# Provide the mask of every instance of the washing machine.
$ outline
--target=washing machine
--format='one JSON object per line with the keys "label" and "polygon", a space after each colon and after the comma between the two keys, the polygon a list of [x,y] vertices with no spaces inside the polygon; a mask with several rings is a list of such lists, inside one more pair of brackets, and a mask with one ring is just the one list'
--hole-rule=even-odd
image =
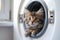
{"label": "washing machine", "polygon": [[[59,11],[60,10],[59,6],[60,8],[59,4],[59,0],[20,0],[16,1],[16,0],[14,2],[14,27],[15,25],[14,30],[15,30],[14,33],[15,34],[14,37],[15,37],[14,40],[60,40],[59,36],[60,37],[59,33],[60,35],[59,29],[60,31],[59,27],[60,28],[59,26],[60,26],[59,23],[60,25],[60,23],[59,19],[60,21],[59,16],[60,16]],[[44,12],[42,13],[44,13],[44,17],[43,24],[41,31],[38,31],[40,32],[35,35],[29,34],[31,35],[27,36],[25,35],[26,31],[26,24],[24,20],[25,16],[25,14],[26,10],[24,9],[27,9],[32,12],[32,11],[36,11],[35,12],[41,8],[41,6]],[[27,15],[27,14],[26,13],[26,15]]]}

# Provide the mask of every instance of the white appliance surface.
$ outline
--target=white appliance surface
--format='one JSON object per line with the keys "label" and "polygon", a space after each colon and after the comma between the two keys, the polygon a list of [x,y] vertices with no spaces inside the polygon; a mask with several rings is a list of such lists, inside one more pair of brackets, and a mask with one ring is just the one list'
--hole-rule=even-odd
{"label": "white appliance surface", "polygon": [[[48,27],[44,35],[41,37],[37,39],[32,39],[28,38],[28,39],[24,37],[21,36],[20,29],[18,27],[18,13],[20,4],[22,0],[14,0],[14,8],[13,6],[14,10],[13,12],[14,16],[13,18],[14,18],[13,22],[14,20],[14,40],[26,40],[24,39],[29,40],[60,40],[59,36],[60,38],[60,31],[59,33],[60,27],[60,17],[59,19],[60,15],[60,3],[59,5],[60,1],[60,0],[43,0],[45,1],[47,5],[49,10],[52,10],[53,9],[55,13],[55,15],[54,24],[48,24]],[[19,27],[21,27],[20,25]]]}

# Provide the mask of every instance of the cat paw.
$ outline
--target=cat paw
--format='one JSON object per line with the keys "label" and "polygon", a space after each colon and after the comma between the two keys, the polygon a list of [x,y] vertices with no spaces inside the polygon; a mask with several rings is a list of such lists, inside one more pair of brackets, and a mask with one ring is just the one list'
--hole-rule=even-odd
{"label": "cat paw", "polygon": [[34,32],[33,30],[32,35],[34,35],[35,37],[36,34],[35,30]]}
{"label": "cat paw", "polygon": [[26,37],[31,36],[31,33],[30,32],[26,32],[25,35]]}

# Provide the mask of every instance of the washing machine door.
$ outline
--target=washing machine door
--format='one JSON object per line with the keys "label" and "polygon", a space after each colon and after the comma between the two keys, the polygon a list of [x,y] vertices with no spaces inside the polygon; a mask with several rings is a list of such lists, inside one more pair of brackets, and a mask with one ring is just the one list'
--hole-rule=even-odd
{"label": "washing machine door", "polygon": [[[49,23],[54,23],[53,19],[55,18],[53,16],[54,16],[54,11],[50,11],[48,12],[48,8],[44,0],[28,0],[29,1],[25,0],[25,2],[24,3],[20,5],[20,8],[19,8],[19,29],[20,29],[20,32],[23,39],[23,40],[31,40],[31,39],[35,39],[35,38],[41,38],[45,33],[48,27],[48,25]],[[31,25],[30,26],[27,26],[29,23],[26,22],[26,20],[29,20],[29,21],[33,19],[33,16],[36,17],[37,14],[36,13],[37,13],[37,11],[39,11],[39,15],[40,15],[40,12],[41,10],[39,11],[39,9],[42,9],[42,14],[43,16],[41,17],[41,16],[39,16],[39,19],[40,19],[40,17],[42,18],[43,20],[38,20],[41,21],[43,25],[42,26],[39,24],[39,26],[41,26],[41,28],[37,28],[37,27],[35,28],[35,26],[34,27],[30,27]],[[30,14],[33,14],[32,19],[30,18],[30,20],[29,20],[29,16],[31,16],[31,15],[29,15],[29,12]],[[36,31],[36,29],[37,29],[37,31],[39,31],[39,32],[36,32],[36,34],[35,35],[32,33],[35,30]],[[29,33],[29,34],[27,34],[28,36],[25,35],[26,33]],[[48,13],[50,14],[51,13],[51,15],[48,15]],[[31,32],[28,31],[32,30]],[[28,15],[27,17],[26,15]],[[26,20],[25,20],[26,17]],[[34,16],[35,15],[35,16]],[[28,18],[28,19],[27,19]]]}

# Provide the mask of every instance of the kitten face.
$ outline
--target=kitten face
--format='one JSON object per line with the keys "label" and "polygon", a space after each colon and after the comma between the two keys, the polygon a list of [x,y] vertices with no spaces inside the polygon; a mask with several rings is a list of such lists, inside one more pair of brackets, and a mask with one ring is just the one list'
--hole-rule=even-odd
{"label": "kitten face", "polygon": [[39,21],[42,20],[43,20],[43,12],[40,8],[37,12],[31,12],[28,10],[26,10],[25,16],[25,20],[27,24],[28,25],[33,27],[39,25]]}

